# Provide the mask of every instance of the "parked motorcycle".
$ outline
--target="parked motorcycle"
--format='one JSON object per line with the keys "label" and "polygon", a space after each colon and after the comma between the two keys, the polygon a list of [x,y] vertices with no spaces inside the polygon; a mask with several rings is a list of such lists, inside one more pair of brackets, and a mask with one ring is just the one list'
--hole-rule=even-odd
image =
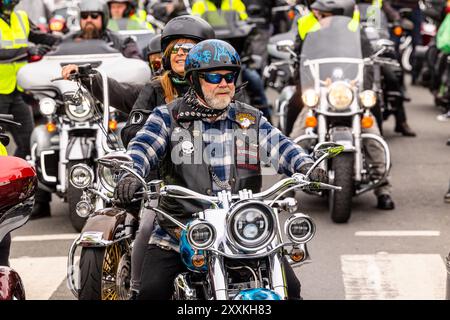
{"label": "parked motorcycle", "polygon": [[[17,157],[2,155],[0,158],[0,242],[8,234],[14,230],[26,224],[31,215],[34,202],[34,194],[37,183],[37,178],[35,169],[26,161]],[[25,290],[19,274],[11,268],[7,266],[0,266],[0,300],[25,300]],[[0,149],[7,146],[9,142],[9,137],[5,135],[2,126],[5,124],[19,126],[21,125],[13,121],[13,115],[0,114]]]}
{"label": "parked motorcycle", "polygon": [[[322,163],[323,169],[327,171],[332,183],[341,186],[344,191],[337,193],[332,190],[328,193],[329,209],[332,220],[339,223],[347,222],[351,215],[352,203],[352,197],[359,195],[380,186],[386,180],[390,167],[390,151],[385,141],[379,135],[368,133],[362,133],[362,128],[372,128],[374,121],[369,110],[376,105],[376,93],[371,90],[363,90],[363,73],[365,64],[371,64],[375,58],[386,49],[380,50],[372,58],[362,59],[360,34],[359,30],[350,31],[348,26],[352,26],[352,19],[342,16],[334,16],[321,20],[322,29],[311,33],[305,39],[300,60],[300,80],[302,88],[302,100],[307,111],[305,124],[306,133],[293,140],[309,150],[328,142],[336,142],[344,145],[345,149],[342,155]],[[366,140],[382,147],[385,157],[385,166],[383,175],[379,177],[369,163],[367,150],[363,147]]]}
{"label": "parked motorcycle", "polygon": [[[173,300],[287,300],[287,286],[282,261],[285,256],[293,267],[300,266],[310,259],[306,245],[315,235],[315,224],[310,217],[302,213],[292,213],[296,210],[296,201],[292,198],[280,199],[285,193],[294,189],[314,188],[340,190],[340,187],[309,181],[308,177],[313,168],[305,175],[297,174],[280,181],[266,191],[254,194],[249,190],[240,190],[238,194],[232,194],[228,191],[223,191],[216,196],[207,196],[177,185],[165,185],[159,180],[154,180],[149,183],[132,169],[132,161],[129,156],[127,161],[120,158],[102,159],[103,164],[112,169],[118,168],[137,177],[144,187],[144,206],[153,210],[160,215],[174,223],[182,229],[180,241],[180,255],[183,262],[190,271],[178,275],[174,282],[175,290]],[[157,207],[159,197],[168,197],[197,200],[211,204],[210,208],[194,214],[194,218],[185,225]],[[316,167],[322,160],[338,155],[344,148],[333,143],[316,149],[320,157],[312,167]],[[279,217],[280,211],[286,211],[293,214],[287,219],[282,230]]]}
{"label": "parked motorcycle", "polygon": [[[95,160],[105,154],[101,144],[104,128],[118,129],[117,122],[112,122],[103,128],[98,123],[102,113],[98,111],[98,104],[90,93],[78,83],[60,79],[61,66],[69,64],[76,64],[80,65],[89,64],[107,72],[108,76],[122,82],[146,83],[150,77],[150,71],[147,64],[143,60],[125,58],[122,54],[101,40],[91,40],[78,43],[64,42],[54,51],[45,56],[41,61],[27,65],[18,72],[18,84],[27,91],[32,93],[40,102],[40,111],[47,119],[47,123],[36,127],[32,133],[31,142],[31,161],[36,165],[39,181],[39,185],[43,190],[54,193],[69,203],[69,213],[72,224],[77,231],[81,230],[86,219],[79,216],[76,212],[76,207],[82,192],[69,184],[69,173],[74,166],[81,163],[95,168]],[[89,67],[85,70],[89,74]],[[117,116],[117,110],[113,112]]]}
{"label": "parked motorcycle", "polygon": [[[138,217],[126,211],[115,206],[113,195],[114,189],[119,177],[118,169],[106,167],[103,163],[111,159],[125,159],[125,150],[116,144],[110,145],[104,134],[102,143],[106,154],[97,160],[96,171],[85,164],[78,164],[73,167],[69,175],[70,184],[78,190],[82,191],[82,195],[76,205],[78,215],[87,220],[78,238],[74,240],[68,254],[68,265],[67,276],[68,286],[75,297],[81,300],[128,300],[130,293],[131,261],[131,252],[132,242],[138,227]],[[102,124],[106,127],[110,120],[110,112],[104,107]],[[81,246],[81,254],[78,268],[75,263],[75,252]],[[105,81],[104,94],[107,100],[108,85]],[[106,76],[105,72],[101,72],[102,78]],[[79,282],[74,278],[77,272]]]}

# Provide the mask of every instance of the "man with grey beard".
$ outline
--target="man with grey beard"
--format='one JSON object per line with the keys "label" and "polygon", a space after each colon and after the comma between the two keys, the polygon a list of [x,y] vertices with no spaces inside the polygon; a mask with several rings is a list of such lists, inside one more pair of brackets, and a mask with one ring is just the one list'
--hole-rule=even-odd
{"label": "man with grey beard", "polygon": [[70,41],[79,42],[85,40],[89,40],[98,39],[103,40],[122,53],[126,57],[139,59],[141,58],[137,44],[132,38],[123,38],[118,34],[106,28],[109,18],[109,10],[107,4],[100,0],[82,0],[79,6],[80,10],[80,26],[81,30],[77,32],[68,34],[63,41]]}
{"label": "man with grey beard", "polygon": [[[146,177],[152,169],[159,168],[162,180],[167,184],[178,185],[203,194],[216,195],[225,189],[236,195],[239,190],[246,189],[259,192],[262,186],[261,164],[269,161],[278,173],[291,175],[297,172],[306,173],[313,163],[313,159],[302,149],[270,124],[257,108],[233,100],[236,88],[236,80],[241,69],[240,57],[232,46],[224,41],[214,39],[200,42],[189,51],[185,63],[185,76],[191,87],[185,95],[166,105],[155,108],[143,127],[131,141],[128,146],[128,152],[134,163],[134,168],[142,177]],[[151,300],[170,299],[174,290],[173,282],[176,276],[186,270],[179,253],[179,242],[181,229],[170,221],[157,214],[157,220],[146,251],[142,269],[140,289],[138,299]],[[207,205],[188,199],[162,197],[158,206],[182,223],[189,221],[194,213],[208,209]],[[125,207],[130,203],[140,186],[139,180],[132,175],[124,175],[115,189],[115,196]],[[293,299],[300,299],[300,284],[288,262],[285,258],[283,262],[288,286],[288,298]],[[326,172],[319,167],[312,171],[310,178],[315,181],[324,182],[328,180]]]}

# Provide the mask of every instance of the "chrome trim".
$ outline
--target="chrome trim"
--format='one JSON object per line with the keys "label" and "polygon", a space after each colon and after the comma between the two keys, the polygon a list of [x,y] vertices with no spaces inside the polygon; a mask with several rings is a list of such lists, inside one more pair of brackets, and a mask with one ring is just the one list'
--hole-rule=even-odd
{"label": "chrome trim", "polygon": [[271,285],[273,289],[281,298],[283,300],[287,299],[287,286],[284,275],[285,274],[282,270],[283,266],[278,255],[273,255],[269,261],[270,261],[270,269],[272,283]]}
{"label": "chrome trim", "polygon": [[360,182],[362,178],[361,173],[361,172],[363,164],[362,163],[362,150],[361,127],[361,119],[360,115],[355,115],[352,121],[352,130],[354,137],[355,154],[354,155],[354,181]]}
{"label": "chrome trim", "polygon": [[[196,298],[196,293],[194,289],[193,289],[189,286],[186,273],[182,273],[177,275],[174,281],[175,293],[176,294],[178,299],[183,300],[195,300]],[[183,292],[183,294],[180,293]]]}
{"label": "chrome trim", "polygon": [[41,163],[41,167],[42,175],[45,180],[49,182],[57,182],[57,177],[55,176],[49,176],[46,171],[45,156],[46,155],[50,155],[55,154],[55,151],[53,150],[44,150],[46,151],[41,151],[40,156]]}
{"label": "chrome trim", "polygon": [[[69,172],[69,181],[72,185],[74,187],[78,189],[84,189],[90,186],[94,183],[95,177],[93,170],[87,165],[83,163],[79,163],[71,167],[71,168]],[[82,187],[76,186],[73,182],[72,175],[72,171],[73,173],[74,169],[79,168],[79,167],[87,170],[91,178],[90,177],[91,181],[88,185]]]}
{"label": "chrome trim", "polygon": [[[209,223],[208,221],[204,220],[197,219],[192,222],[187,228],[187,239],[190,245],[195,249],[199,250],[203,250],[207,249],[212,246],[215,242],[217,237],[217,232],[213,224]],[[204,245],[198,245],[192,238],[192,233],[199,225],[203,225],[207,226],[210,230],[211,232],[211,236],[208,240]]]}
{"label": "chrome trim", "polygon": [[76,299],[77,297],[78,299],[78,290],[76,282],[75,284],[74,272],[75,268],[74,261],[75,252],[78,245],[78,241],[81,237],[81,233],[80,236],[72,242],[71,246],[69,250],[67,264],[67,285],[70,290]]}
{"label": "chrome trim", "polygon": [[212,254],[209,258],[208,266],[209,266],[208,270],[209,278],[211,279],[210,283],[212,292],[215,293],[215,300],[228,300],[228,295],[227,284],[225,281],[225,270],[222,258]]}
{"label": "chrome trim", "polygon": [[[309,242],[314,236],[316,231],[316,227],[313,221],[308,215],[301,213],[297,213],[292,215],[285,221],[284,228],[285,233],[292,242],[299,244],[303,244]],[[299,219],[303,219],[307,221],[309,225],[310,229],[307,235],[303,236],[301,240],[292,235],[291,232],[290,228],[293,222]]]}

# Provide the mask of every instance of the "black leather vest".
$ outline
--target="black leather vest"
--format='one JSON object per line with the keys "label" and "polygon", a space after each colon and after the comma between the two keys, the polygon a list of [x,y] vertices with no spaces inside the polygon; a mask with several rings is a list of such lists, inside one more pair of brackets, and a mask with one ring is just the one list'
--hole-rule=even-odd
{"label": "black leather vest", "polygon": [[[202,138],[203,125],[201,120],[179,124],[176,119],[178,114],[189,108],[181,98],[167,105],[171,117],[170,140],[165,159],[161,164],[161,176],[165,184],[179,185],[205,195],[213,195],[212,190],[213,179],[209,164],[205,163],[203,154],[206,146]],[[234,135],[232,146],[234,148],[233,159],[230,169],[229,185],[233,194],[245,188],[258,193],[262,186],[261,168],[259,158],[259,132],[260,112],[255,108],[240,102],[235,102],[235,116],[237,120],[233,121],[232,128]],[[160,208],[184,223],[191,219],[193,213],[199,212],[209,208],[210,204],[195,200],[177,199],[163,196],[160,203]],[[176,225],[158,214],[158,221],[161,227],[169,230]],[[238,120],[245,120],[249,118],[253,121],[242,124]],[[193,148],[186,148],[186,142],[188,146],[193,146]]]}

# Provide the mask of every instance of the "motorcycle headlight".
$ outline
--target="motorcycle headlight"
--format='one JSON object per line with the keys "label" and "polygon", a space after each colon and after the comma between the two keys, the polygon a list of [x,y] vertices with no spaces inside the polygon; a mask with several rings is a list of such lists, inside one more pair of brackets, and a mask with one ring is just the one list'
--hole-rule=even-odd
{"label": "motorcycle headlight", "polygon": [[115,187],[116,187],[120,177],[121,172],[105,166],[103,165],[99,165],[98,170],[98,174],[99,180],[101,184],[106,190],[110,192],[114,192]]}
{"label": "motorcycle headlight", "polygon": [[319,100],[319,96],[314,89],[306,89],[302,95],[302,100],[305,105],[309,107],[314,107],[318,104]]}
{"label": "motorcycle headlight", "polygon": [[374,91],[370,90],[364,90],[360,95],[360,100],[362,105],[367,108],[371,108],[375,106],[377,102],[377,99],[376,94]]}
{"label": "motorcycle headlight", "polygon": [[188,226],[187,235],[188,242],[190,243],[193,248],[199,250],[203,250],[209,248],[214,242],[216,238],[216,232],[214,226],[209,223],[205,221],[201,221],[197,220],[192,223]]}
{"label": "motorcycle headlight", "polygon": [[236,205],[229,214],[227,219],[228,235],[230,242],[238,248],[245,251],[257,251],[269,245],[276,233],[276,228],[275,217],[272,209],[263,203],[255,201],[251,201]]}
{"label": "motorcycle headlight", "polygon": [[300,244],[306,243],[312,239],[315,233],[315,225],[310,217],[301,213],[298,213],[291,216],[286,220],[284,228],[286,233],[288,237],[293,243]]}
{"label": "motorcycle headlight", "polygon": [[338,111],[342,111],[348,109],[353,100],[353,92],[351,88],[346,84],[342,82],[336,82],[331,85],[328,95],[328,100],[332,107]]}
{"label": "motorcycle headlight", "polygon": [[56,103],[54,99],[50,98],[44,98],[40,100],[39,105],[41,114],[45,116],[49,116],[55,113],[56,109]]}
{"label": "motorcycle headlight", "polygon": [[75,188],[82,189],[86,188],[92,184],[94,180],[94,174],[91,168],[85,164],[77,164],[72,167],[69,173],[69,180],[70,182]]}
{"label": "motorcycle headlight", "polygon": [[91,102],[86,96],[82,95],[81,95],[76,104],[71,101],[67,102],[66,107],[66,113],[68,117],[72,120],[77,121],[85,121],[92,117],[92,106]]}

